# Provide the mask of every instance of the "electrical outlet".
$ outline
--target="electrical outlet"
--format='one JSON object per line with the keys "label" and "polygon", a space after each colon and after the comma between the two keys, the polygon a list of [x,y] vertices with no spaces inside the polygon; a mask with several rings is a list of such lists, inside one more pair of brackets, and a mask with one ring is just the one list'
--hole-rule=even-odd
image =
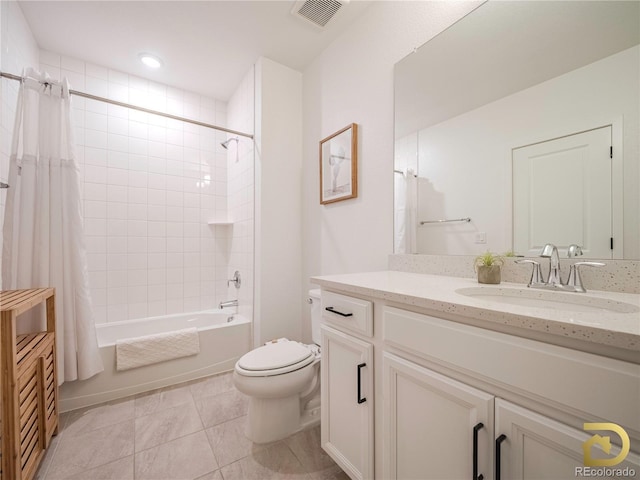
{"label": "electrical outlet", "polygon": [[475,243],[478,244],[486,244],[486,232],[476,232],[475,235]]}

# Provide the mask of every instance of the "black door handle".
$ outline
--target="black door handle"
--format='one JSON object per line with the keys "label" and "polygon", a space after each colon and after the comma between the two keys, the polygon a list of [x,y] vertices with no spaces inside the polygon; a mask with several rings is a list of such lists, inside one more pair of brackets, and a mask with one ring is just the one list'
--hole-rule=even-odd
{"label": "black door handle", "polygon": [[495,480],[500,480],[501,472],[500,473],[501,457],[501,452],[500,450],[502,442],[507,439],[506,434],[501,434],[495,441]]}
{"label": "black door handle", "polygon": [[326,307],[325,310],[330,312],[344,317],[348,317],[353,316],[353,313],[345,313],[335,310],[334,307]]}
{"label": "black door handle", "polygon": [[483,480],[484,478],[483,474],[478,475],[478,431],[484,427],[483,423],[480,422],[473,427],[473,457],[472,461],[473,469],[472,480]]}
{"label": "black door handle", "polygon": [[361,395],[361,368],[366,367],[366,363],[362,363],[357,366],[357,403],[360,404],[366,402],[366,398],[362,398]]}

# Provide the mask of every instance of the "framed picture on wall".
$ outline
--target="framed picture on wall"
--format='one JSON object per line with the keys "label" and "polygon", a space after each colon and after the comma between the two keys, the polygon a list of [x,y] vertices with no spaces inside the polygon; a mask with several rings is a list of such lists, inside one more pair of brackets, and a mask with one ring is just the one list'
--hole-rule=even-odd
{"label": "framed picture on wall", "polygon": [[319,149],[320,165],[320,204],[327,204],[357,197],[357,124],[353,123],[320,141]]}

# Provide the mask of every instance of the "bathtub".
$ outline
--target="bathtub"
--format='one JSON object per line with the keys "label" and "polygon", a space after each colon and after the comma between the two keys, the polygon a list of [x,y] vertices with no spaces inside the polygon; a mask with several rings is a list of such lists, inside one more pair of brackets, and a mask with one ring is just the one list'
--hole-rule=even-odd
{"label": "bathtub", "polygon": [[[250,350],[251,326],[249,319],[235,313],[218,309],[198,312],[101,324],[96,326],[98,344],[104,367],[103,372],[87,380],[64,383],[60,389],[60,411],[63,412],[99,403],[214,374],[232,370],[236,362],[242,355]],[[116,371],[115,343],[119,339],[135,337],[183,329],[197,327],[199,336],[200,351],[197,355],[175,359],[120,372]]]}

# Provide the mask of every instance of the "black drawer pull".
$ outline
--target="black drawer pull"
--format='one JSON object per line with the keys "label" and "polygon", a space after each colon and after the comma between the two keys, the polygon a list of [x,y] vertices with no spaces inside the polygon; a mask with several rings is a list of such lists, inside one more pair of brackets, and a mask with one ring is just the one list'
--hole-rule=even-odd
{"label": "black drawer pull", "polygon": [[507,438],[505,434],[501,434],[495,441],[495,480],[500,480],[501,474],[500,470],[501,462],[501,443]]}
{"label": "black drawer pull", "polygon": [[353,313],[345,313],[335,310],[334,307],[326,307],[325,310],[338,315],[345,317],[349,317],[353,316]]}
{"label": "black drawer pull", "polygon": [[478,475],[478,431],[484,427],[483,423],[480,422],[473,427],[473,456],[472,461],[473,469],[472,480],[483,480],[484,478],[483,474]]}
{"label": "black drawer pull", "polygon": [[362,398],[361,395],[361,368],[366,367],[366,363],[362,363],[357,366],[357,403],[360,404],[366,402],[366,398]]}

